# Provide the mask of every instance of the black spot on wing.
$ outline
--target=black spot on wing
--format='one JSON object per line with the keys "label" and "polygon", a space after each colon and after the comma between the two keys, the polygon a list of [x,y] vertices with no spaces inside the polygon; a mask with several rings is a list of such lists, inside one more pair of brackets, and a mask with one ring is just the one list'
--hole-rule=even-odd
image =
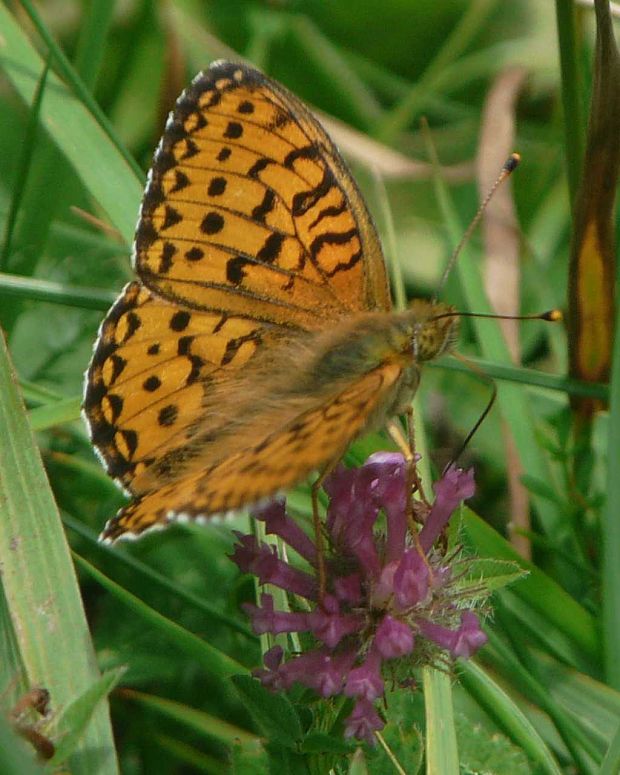
{"label": "black spot on wing", "polygon": [[205,364],[205,361],[197,355],[190,355],[189,358],[191,365],[191,369],[189,374],[186,380],[186,385],[190,385],[196,382],[200,376],[201,371]]}
{"label": "black spot on wing", "polygon": [[118,431],[123,438],[127,446],[128,450],[128,456],[131,457],[134,455],[137,448],[138,440],[138,435],[135,431],[128,429]]}
{"label": "black spot on wing", "polygon": [[241,256],[235,256],[227,261],[226,266],[226,277],[227,281],[236,286],[240,285],[246,275],[244,267],[252,262]]}
{"label": "black spot on wing", "polygon": [[271,164],[275,163],[274,161],[265,157],[260,158],[249,168],[247,174],[249,178],[258,179],[259,173],[265,169]]}
{"label": "black spot on wing", "polygon": [[112,372],[109,384],[114,384],[125,368],[127,364],[127,360],[124,358],[116,354],[112,354],[109,359],[112,364]]}
{"label": "black spot on wing", "polygon": [[120,415],[122,411],[124,403],[123,398],[116,394],[112,393],[108,393],[106,397],[108,404],[110,410],[112,415],[112,421],[116,421]]}
{"label": "black spot on wing", "polygon": [[185,138],[184,144],[186,148],[179,158],[181,160],[185,160],[190,159],[200,153],[200,149],[195,142],[188,138]]}
{"label": "black spot on wing", "polygon": [[276,199],[273,189],[267,187],[262,202],[253,209],[251,214],[253,219],[258,222],[264,223],[267,215],[272,211],[275,205]]}
{"label": "black spot on wing", "polygon": [[300,159],[305,159],[314,160],[320,156],[320,151],[317,145],[313,144],[310,145],[294,149],[288,153],[283,162],[285,167],[292,170],[296,161]]}
{"label": "black spot on wing", "polygon": [[326,207],[320,211],[315,219],[309,224],[308,228],[311,229],[315,227],[320,221],[327,217],[335,217],[343,213],[348,209],[348,205],[345,199],[343,198],[342,202],[339,206],[334,205]]}
{"label": "black spot on wing", "polygon": [[176,169],[174,175],[175,173],[175,182],[171,189],[170,188],[170,193],[175,193],[182,190],[190,185],[190,180],[186,174],[180,170]]}
{"label": "black spot on wing", "polygon": [[201,231],[207,235],[214,235],[221,231],[224,225],[224,217],[219,213],[211,210],[203,219],[200,226]]}
{"label": "black spot on wing", "polygon": [[227,183],[226,178],[219,176],[211,179],[209,183],[208,190],[207,192],[209,196],[214,197],[221,196],[226,191]]}
{"label": "black spot on wing", "polygon": [[178,416],[178,408],[175,404],[171,404],[164,407],[159,411],[158,416],[158,422],[160,426],[168,427],[173,425],[175,423]]}
{"label": "black spot on wing", "polygon": [[274,232],[268,236],[260,250],[257,253],[257,259],[262,262],[271,264],[276,261],[280,253],[281,247],[284,241],[284,235]]}
{"label": "black spot on wing", "polygon": [[232,361],[244,343],[252,341],[259,342],[260,338],[256,332],[252,332],[243,336],[229,340],[227,343],[226,349],[221,361],[221,365],[226,365]]}
{"label": "black spot on wing", "polygon": [[243,126],[240,122],[230,121],[227,126],[223,136],[228,139],[239,139],[243,134]]}
{"label": "black spot on wing", "polygon": [[190,353],[191,345],[195,338],[195,337],[190,335],[180,337],[177,344],[177,354],[181,356],[185,356]]}
{"label": "black spot on wing", "polygon": [[182,216],[176,209],[169,205],[165,205],[164,219],[161,226],[161,230],[163,231],[177,224],[182,221]]}
{"label": "black spot on wing", "polygon": [[172,242],[164,241],[159,260],[158,271],[162,274],[166,274],[170,269],[172,265],[174,256],[178,252],[176,247]]}
{"label": "black spot on wing", "polygon": [[126,321],[127,329],[123,338],[124,343],[128,341],[136,332],[141,326],[141,319],[135,312],[131,311],[126,314]]}
{"label": "black spot on wing", "polygon": [[299,192],[293,197],[292,206],[292,214],[297,217],[303,215],[331,190],[335,183],[333,174],[329,168],[325,168],[321,182],[315,187],[306,191]]}
{"label": "black spot on wing", "polygon": [[170,329],[178,332],[182,331],[186,328],[189,323],[191,318],[191,314],[184,310],[178,310],[171,318],[169,324]]}
{"label": "black spot on wing", "polygon": [[204,251],[196,246],[195,246],[190,249],[184,253],[186,259],[193,262],[201,260],[204,256]]}
{"label": "black spot on wing", "polygon": [[[353,239],[358,233],[356,229],[352,229],[346,232],[329,232],[320,235],[313,240],[310,246],[310,253],[315,261],[323,248],[327,245],[340,245],[345,244]],[[349,260],[339,263],[328,272],[328,276],[332,276],[342,270],[351,268],[357,264],[362,258],[362,251],[358,250],[356,253],[352,254]]]}

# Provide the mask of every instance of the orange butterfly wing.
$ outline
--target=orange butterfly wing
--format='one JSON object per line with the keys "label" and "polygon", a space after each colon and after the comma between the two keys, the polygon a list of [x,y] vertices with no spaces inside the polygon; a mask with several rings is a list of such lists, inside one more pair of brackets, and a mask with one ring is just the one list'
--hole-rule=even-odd
{"label": "orange butterfly wing", "polygon": [[[236,455],[203,449],[204,474],[184,472],[181,462],[196,454],[196,438],[215,438],[219,425],[212,398],[214,385],[228,417],[238,401],[236,373],[250,374],[257,354],[309,331],[324,330],[340,319],[368,310],[389,310],[391,305],[383,256],[374,226],[354,181],[329,137],[302,103],[276,83],[245,65],[219,62],[198,76],[180,98],[168,121],[149,175],[136,234],[134,264],[141,281],[128,285],[104,320],[87,375],[84,409],[94,445],[111,475],[139,500],[125,509],[114,525],[130,532],[142,532],[141,524],[156,522],[150,503],[160,504],[182,486],[188,501],[192,484],[201,494],[199,513],[214,513],[254,502],[255,481],[246,475],[238,478],[236,499],[223,496],[233,485],[233,474],[221,475],[233,458],[238,474],[245,455],[261,456],[265,438],[255,438]],[[290,485],[344,451],[339,435],[333,443],[317,432],[310,437],[320,446],[309,455],[313,465],[287,460],[290,450],[283,445],[281,468],[291,467],[282,477],[273,473],[279,467],[263,462],[259,498]],[[315,422],[322,416],[309,397],[306,410]],[[287,430],[275,428],[269,449],[277,448],[278,434]],[[367,417],[363,413],[351,427],[363,428]],[[340,429],[348,441],[357,434]],[[290,423],[290,412],[283,412],[283,423]],[[173,498],[166,511],[175,511]],[[207,498],[205,487],[215,488]]]}
{"label": "orange butterfly wing", "polygon": [[328,403],[304,413],[286,426],[279,428],[258,443],[254,443],[203,471],[198,471],[148,494],[125,507],[107,524],[101,538],[110,542],[128,534],[138,536],[152,528],[165,526],[176,519],[205,517],[226,513],[257,502],[295,484],[322,466],[342,455],[350,442],[365,426],[369,417],[386,401],[402,374],[401,366],[391,363],[371,371]]}
{"label": "orange butterfly wing", "polygon": [[129,492],[140,493],[134,482],[146,469],[172,449],[182,448],[188,443],[201,416],[205,392],[213,381],[222,379],[222,373],[244,367],[271,334],[260,323],[219,313],[205,313],[183,308],[156,297],[137,281],[126,286],[101,325],[99,336],[87,374],[83,410],[90,429],[91,439],[109,474]]}
{"label": "orange butterfly wing", "polygon": [[218,61],[195,79],[176,104],[155,157],[145,193],[136,238],[135,268],[143,283],[166,298],[196,309],[223,311],[286,325],[311,329],[331,318],[354,311],[391,308],[384,260],[376,231],[357,187],[331,140],[299,100],[256,70],[239,64]]}

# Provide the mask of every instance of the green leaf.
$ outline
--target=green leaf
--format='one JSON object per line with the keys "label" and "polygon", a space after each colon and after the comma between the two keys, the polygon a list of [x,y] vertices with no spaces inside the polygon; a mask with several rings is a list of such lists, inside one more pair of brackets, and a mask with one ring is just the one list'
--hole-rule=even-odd
{"label": "green leaf", "polygon": [[520,477],[522,482],[530,492],[546,500],[559,506],[563,506],[563,502],[554,489],[546,482],[532,475],[525,474]]}
{"label": "green leaf", "polygon": [[446,673],[427,667],[423,671],[423,681],[426,716],[426,755],[428,772],[447,773],[458,773],[459,760],[453,712],[450,677]]}
{"label": "green leaf", "polygon": [[239,675],[232,678],[234,684],[258,727],[269,740],[292,749],[296,748],[302,738],[303,734],[300,722],[294,707],[287,697],[282,693],[271,693],[256,680],[247,676]]}
{"label": "green leaf", "polygon": [[271,767],[271,763],[270,759],[272,759],[262,745],[257,742],[248,744],[235,741],[231,747],[229,772],[233,775],[267,775],[274,772],[282,773],[282,775],[287,775],[291,770],[285,769],[280,766],[275,770]]}
{"label": "green leaf", "polygon": [[529,574],[510,589],[508,594],[518,596],[533,612],[539,612],[546,622],[547,628],[554,628],[571,640],[574,648],[580,650],[585,661],[597,662],[600,651],[598,628],[594,619],[582,606],[553,580],[533,564],[523,560],[509,543],[474,513],[465,507],[463,521],[463,536],[472,551],[482,556],[504,559],[515,563]]}
{"label": "green leaf", "polygon": [[424,756],[424,739],[421,729],[423,720],[422,713],[422,695],[411,688],[390,691],[386,699],[387,708],[386,712],[387,724],[380,734],[379,743],[367,756],[369,772],[373,775],[382,775],[386,772],[396,772],[396,764],[408,775],[414,775],[422,771]]}
{"label": "green leaf", "polygon": [[500,734],[490,732],[480,724],[472,725],[471,720],[458,713],[456,720],[462,775],[470,774],[475,775],[480,772],[499,773],[503,775],[532,775],[532,769],[525,754],[506,737]]}
{"label": "green leaf", "polygon": [[30,413],[30,423],[33,430],[38,431],[78,420],[80,416],[81,398],[72,398],[67,400],[56,401],[34,409]]}
{"label": "green leaf", "polygon": [[236,662],[225,654],[171,620],[160,614],[148,605],[114,582],[81,557],[75,555],[76,560],[81,568],[125,605],[135,614],[162,632],[181,650],[200,662],[214,678],[220,680],[243,669],[242,665]]}
{"label": "green leaf", "polygon": [[528,576],[528,571],[522,568],[515,562],[485,558],[475,559],[467,562],[467,579],[458,582],[458,589],[467,593],[467,589],[483,586],[486,592],[493,592],[510,585]]}
{"label": "green leaf", "polygon": [[341,755],[345,755],[351,752],[352,745],[344,740],[322,732],[312,732],[305,736],[301,744],[301,751],[308,753],[328,753]]}
{"label": "green leaf", "polygon": [[600,769],[598,775],[616,775],[620,770],[620,724],[610,744]]}

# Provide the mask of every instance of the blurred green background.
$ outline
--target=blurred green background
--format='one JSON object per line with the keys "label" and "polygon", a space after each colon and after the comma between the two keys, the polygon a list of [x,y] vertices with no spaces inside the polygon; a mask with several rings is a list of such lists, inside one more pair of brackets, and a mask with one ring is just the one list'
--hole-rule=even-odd
{"label": "blurred green background", "polygon": [[[408,297],[433,295],[456,240],[438,199],[424,119],[463,232],[500,168],[479,175],[477,162],[495,142],[502,147],[509,132],[500,125],[482,138],[490,92],[507,71],[522,72],[522,84],[504,112],[524,161],[510,181],[516,220],[504,223],[498,251],[501,266],[502,239],[518,250],[518,275],[511,281],[523,313],[565,306],[571,226],[555,9],[552,3],[426,0],[251,2],[243,0],[76,2],[52,0],[33,4],[41,26],[37,29],[25,3],[4,2],[0,8],[0,126],[0,208],[4,241],[0,261],[0,318],[72,548],[120,585],[181,628],[250,669],[260,662],[259,640],[245,634],[239,603],[254,597],[253,583],[240,577],[227,558],[233,540],[228,527],[177,527],[114,552],[96,546],[94,537],[124,499],[97,463],[77,413],[83,376],[104,310],[132,275],[129,258],[141,187],[168,111],[193,74],[217,58],[244,57],[347,128],[329,121],[328,126],[351,165],[378,225],[390,264],[398,263]],[[569,410],[566,392],[538,388],[531,373],[509,366],[509,379],[520,379],[531,417],[507,421],[528,428],[548,469],[525,468],[533,508],[529,547],[536,565],[529,599],[499,598],[495,624],[544,688],[550,659],[573,674],[553,678],[569,695],[555,700],[570,717],[588,686],[595,695],[582,738],[568,746],[560,720],[519,682],[509,660],[491,662],[494,670],[517,681],[507,692],[521,704],[566,772],[584,771],[602,755],[620,717],[618,695],[592,682],[602,677],[599,642],[594,643],[594,618],[600,611],[599,511],[605,486],[605,419],[595,420],[587,491],[574,498]],[[81,569],[81,588],[100,669],[128,666],[121,683],[145,696],[119,690],[110,699],[122,773],[263,772],[275,762],[218,724],[256,732],[256,717],[221,676],[209,671],[182,636],[146,619]],[[440,471],[486,407],[491,388],[461,368],[457,372],[438,365],[426,369],[419,404],[430,458]],[[458,726],[463,772],[525,773],[547,771],[500,723],[484,713],[467,692],[457,690]],[[506,537],[516,497],[509,487],[513,464],[502,434],[502,413],[497,404],[463,455],[464,463],[475,465],[479,491],[472,507]],[[562,376],[567,368],[567,345],[561,325],[519,324],[521,365]],[[424,725],[420,696],[393,697],[401,722],[392,739],[414,773],[420,762],[418,732]],[[591,9],[580,9],[574,20],[580,36],[574,54],[584,112],[589,100],[594,21]],[[277,772],[347,771],[346,759],[333,752],[314,757],[297,752]],[[440,294],[462,310],[472,306],[456,269]],[[567,605],[579,610],[566,630],[554,619],[550,644],[543,633],[546,614]],[[465,320],[458,351],[474,357],[481,354],[478,329]],[[47,36],[58,45],[80,78],[81,93],[56,53],[50,57]],[[359,460],[385,442],[375,437],[356,446],[350,458]],[[485,244],[478,229],[468,248],[482,269]],[[389,772],[381,750],[367,754],[371,772]],[[544,585],[542,570],[558,583],[533,615]],[[49,56],[51,70],[38,107],[34,96]],[[316,710],[310,699],[298,696],[305,724]],[[110,123],[105,127],[86,101],[89,91]],[[305,487],[292,496],[301,513],[308,513]],[[156,706],[153,697],[175,701],[175,706]],[[188,708],[210,715],[190,719]]]}

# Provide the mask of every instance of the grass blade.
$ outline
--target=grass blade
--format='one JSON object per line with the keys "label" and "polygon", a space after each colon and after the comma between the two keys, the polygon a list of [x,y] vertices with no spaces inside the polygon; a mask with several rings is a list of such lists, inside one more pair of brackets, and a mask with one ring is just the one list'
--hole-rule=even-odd
{"label": "grass blade", "polygon": [[430,668],[423,668],[423,679],[426,721],[426,751],[427,771],[428,775],[436,773],[459,773],[459,760],[453,712],[451,684],[451,679],[446,673]]}
{"label": "grass blade", "polygon": [[[54,74],[50,73],[47,80],[47,86],[40,112],[41,121],[52,139],[72,165],[85,187],[106,212],[111,222],[129,244],[133,235],[136,215],[142,194],[142,185],[135,172],[88,110]],[[0,4],[0,56],[3,61],[3,71],[26,104],[32,104],[44,63],[7,8]]]}
{"label": "grass blade", "polygon": [[541,772],[550,775],[560,775],[561,771],[556,761],[536,730],[514,702],[489,676],[478,664],[471,660],[459,662],[459,678],[465,688],[487,712],[539,767]]}
{"label": "grass blade", "polygon": [[[53,709],[63,708],[98,679],[99,675],[78,588],[77,581],[60,519],[25,412],[24,407],[16,388],[16,378],[11,368],[4,338],[0,336],[0,509],[0,555],[2,559],[2,586],[15,647],[19,653],[23,673],[19,676],[3,674],[3,684],[9,685],[19,679],[18,692],[40,684],[49,690]],[[88,774],[94,771],[93,755],[97,754],[97,773],[116,773],[117,769],[107,705],[103,702],[95,711],[91,722],[70,762],[71,772]],[[3,659],[1,670],[6,671],[7,665]]]}

